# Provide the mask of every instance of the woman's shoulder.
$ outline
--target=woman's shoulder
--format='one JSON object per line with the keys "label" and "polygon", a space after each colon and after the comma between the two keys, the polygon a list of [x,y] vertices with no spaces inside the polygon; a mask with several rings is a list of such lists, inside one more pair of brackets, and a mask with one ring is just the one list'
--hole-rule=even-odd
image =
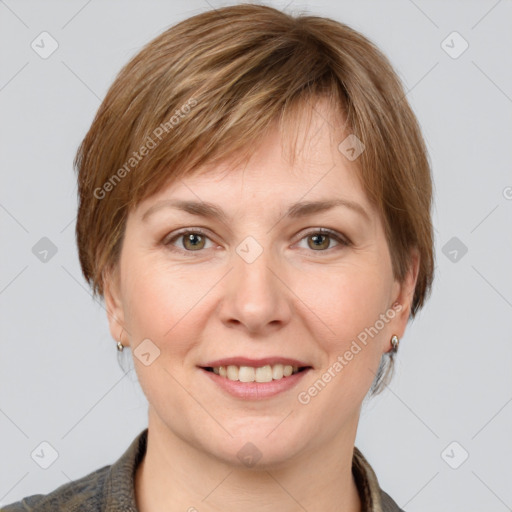
{"label": "woman's shoulder", "polygon": [[363,510],[367,510],[373,512],[404,512],[389,495],[381,487],[375,472],[369,462],[360,450],[356,447],[354,447],[353,463],[352,468],[353,474],[360,494]]}
{"label": "woman's shoulder", "polygon": [[63,510],[69,511],[94,512],[102,510],[102,490],[104,487],[110,466],[108,465],[96,470],[77,480],[70,482],[64,484],[47,494],[36,494],[28,496],[19,501],[12,503],[1,508],[1,512],[53,512]]}
{"label": "woman's shoulder", "polygon": [[396,503],[386,492],[381,489],[380,488],[380,492],[382,512],[405,512],[404,510],[399,507]]}

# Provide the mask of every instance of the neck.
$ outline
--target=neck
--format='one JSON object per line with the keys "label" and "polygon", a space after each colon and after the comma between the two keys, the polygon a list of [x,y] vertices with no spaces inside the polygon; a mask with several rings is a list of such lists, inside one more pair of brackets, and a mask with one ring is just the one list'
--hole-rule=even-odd
{"label": "neck", "polygon": [[162,422],[150,407],[149,414],[147,448],[145,456],[135,475],[135,495],[139,512],[184,512],[214,512],[237,510],[267,512],[278,510],[285,512],[317,512],[328,510],[347,512],[361,512],[361,502],[352,472],[352,460],[357,424],[337,439],[325,449],[316,449],[298,456],[284,465],[262,469],[234,467],[199,450],[175,435]]}

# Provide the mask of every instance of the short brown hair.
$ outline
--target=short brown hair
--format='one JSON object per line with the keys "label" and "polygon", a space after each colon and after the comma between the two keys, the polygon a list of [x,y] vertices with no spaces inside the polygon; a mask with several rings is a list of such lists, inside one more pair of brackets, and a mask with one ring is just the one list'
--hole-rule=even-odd
{"label": "short brown hair", "polygon": [[305,106],[316,98],[327,97],[340,114],[340,120],[366,147],[357,160],[360,180],[370,200],[381,216],[390,250],[395,278],[402,282],[409,268],[411,248],[416,248],[420,256],[420,266],[411,309],[412,318],[421,307],[430,291],[433,277],[433,238],[430,212],[432,196],[431,174],[426,148],[416,119],[406,99],[402,85],[388,60],[370,40],[346,25],[324,17],[288,14],[268,6],[244,4],[207,11],[187,19],[168,29],[148,44],[120,71],[100,107],[76,155],[79,202],[76,233],[82,272],[95,293],[102,295],[105,272],[115,268],[120,253],[128,211],[165,185],[190,173],[203,164],[224,161],[230,157],[249,155],[254,144],[276,120],[291,126],[290,116],[306,111]]}

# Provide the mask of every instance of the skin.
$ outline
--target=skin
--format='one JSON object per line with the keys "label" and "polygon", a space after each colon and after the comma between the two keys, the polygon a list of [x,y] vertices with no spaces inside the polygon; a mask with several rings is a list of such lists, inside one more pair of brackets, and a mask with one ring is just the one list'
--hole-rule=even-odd
{"label": "skin", "polygon": [[[245,166],[237,169],[214,168],[171,184],[137,206],[128,216],[122,251],[115,272],[105,278],[105,297],[112,337],[131,347],[132,354],[143,339],[150,339],[161,353],[148,367],[134,355],[134,367],[149,404],[147,453],[136,474],[136,499],[140,512],[199,510],[204,511],[322,511],[326,510],[361,511],[361,504],[350,468],[361,406],[375,376],[382,354],[390,350],[391,335],[401,338],[407,325],[419,264],[417,253],[411,252],[411,270],[402,284],[395,280],[381,220],[369,202],[357,178],[353,162],[348,161],[336,148],[346,136],[336,126],[326,103],[317,102],[306,142],[293,168],[284,156],[278,131],[269,131]],[[293,389],[261,401],[233,398],[214,384],[198,365],[218,358],[236,356],[252,357],[279,356],[297,358],[313,367]],[[397,302],[403,307],[306,406],[296,396],[317,381],[366,327],[370,326]],[[282,215],[292,202],[329,199],[340,197],[359,203],[369,215],[369,219],[343,206],[295,220]],[[161,200],[178,199],[214,202],[226,212],[228,222],[202,218],[172,208],[162,208],[143,220],[142,215]],[[249,235],[257,240],[264,252],[250,264],[238,255],[235,248]],[[245,467],[236,454],[249,441],[263,456],[253,468]],[[207,236],[195,240],[198,250],[182,236],[169,243],[178,229],[203,227]],[[328,236],[314,243],[318,228],[329,228],[350,240],[347,246]]]}

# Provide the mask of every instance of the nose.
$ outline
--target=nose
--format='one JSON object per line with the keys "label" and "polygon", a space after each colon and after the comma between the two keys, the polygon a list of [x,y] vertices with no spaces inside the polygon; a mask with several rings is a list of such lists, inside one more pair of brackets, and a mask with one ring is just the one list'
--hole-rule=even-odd
{"label": "nose", "polygon": [[284,327],[290,321],[292,309],[291,299],[293,295],[287,285],[279,264],[271,256],[270,251],[264,250],[254,261],[246,260],[238,254],[233,254],[233,270],[228,274],[223,293],[220,311],[222,321],[227,327],[241,329],[252,335],[256,334],[264,336]]}

